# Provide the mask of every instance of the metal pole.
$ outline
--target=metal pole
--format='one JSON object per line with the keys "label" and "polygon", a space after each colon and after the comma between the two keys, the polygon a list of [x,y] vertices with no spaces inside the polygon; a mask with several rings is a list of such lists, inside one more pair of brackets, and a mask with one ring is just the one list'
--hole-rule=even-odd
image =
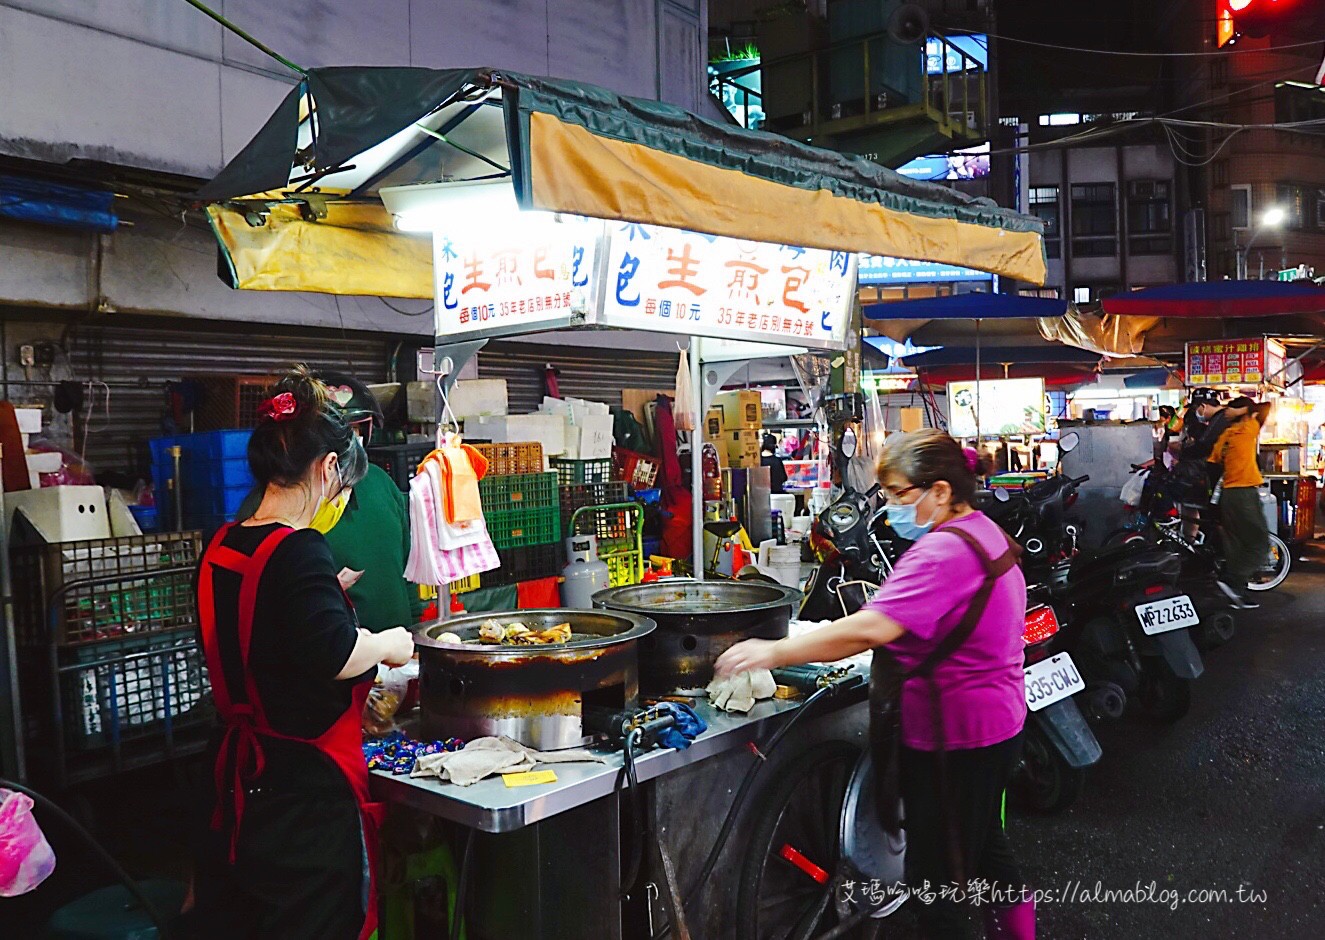
{"label": "metal pole", "polygon": [[702,457],[704,436],[701,429],[705,414],[703,396],[705,367],[702,356],[702,344],[699,337],[690,337],[689,352],[693,407],[697,409],[694,422],[695,428],[691,433],[692,511],[692,566],[696,580],[704,580],[703,546],[704,498],[703,464]]}
{"label": "metal pole", "polygon": [[0,486],[0,690],[5,697],[0,703],[0,765],[5,775],[26,783],[26,770],[20,706],[20,697],[14,624],[10,568],[10,552],[8,516],[2,489]]}
{"label": "metal pole", "polygon": [[980,331],[981,321],[978,317],[975,321],[976,344],[975,351],[975,422],[976,426],[975,430],[976,446],[978,450],[981,441],[980,424],[980,414],[981,398],[980,394],[981,384],[981,350]]}

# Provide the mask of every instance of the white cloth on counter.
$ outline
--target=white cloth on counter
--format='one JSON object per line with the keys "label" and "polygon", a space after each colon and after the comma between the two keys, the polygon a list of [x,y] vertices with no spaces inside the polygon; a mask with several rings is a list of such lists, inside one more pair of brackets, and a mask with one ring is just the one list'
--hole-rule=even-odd
{"label": "white cloth on counter", "polygon": [[575,748],[548,752],[535,750],[504,736],[476,738],[459,751],[430,754],[418,758],[411,777],[433,777],[462,786],[470,786],[491,775],[528,771],[540,764],[580,762],[605,762],[606,758],[582,748]]}
{"label": "white cloth on counter", "polygon": [[772,698],[776,691],[776,682],[768,669],[745,670],[730,676],[715,678],[706,689],[709,699],[714,706],[725,711],[745,713],[749,712],[757,700]]}

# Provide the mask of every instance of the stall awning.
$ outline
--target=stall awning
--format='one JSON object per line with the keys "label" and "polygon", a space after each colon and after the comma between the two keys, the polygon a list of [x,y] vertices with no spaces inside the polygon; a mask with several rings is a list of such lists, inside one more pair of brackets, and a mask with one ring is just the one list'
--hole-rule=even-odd
{"label": "stall awning", "polygon": [[488,69],[346,68],[311,69],[240,155],[198,193],[224,252],[232,286],[253,289],[433,297],[429,239],[398,232],[377,195],[382,186],[510,178],[520,207],[665,226],[713,235],[950,263],[1039,284],[1047,275],[1040,221],[942,186],[914,181],[861,158],[805,145],[780,136],[721,124],[659,102],[623,97],[592,85]]}
{"label": "stall awning", "polygon": [[992,319],[1035,318],[1052,318],[1064,316],[1068,308],[1066,300],[985,292],[974,292],[960,295],[871,304],[863,306],[863,316],[870,320]]}
{"label": "stall awning", "polygon": [[1042,347],[995,347],[978,349],[971,347],[946,347],[905,357],[901,361],[906,368],[923,369],[940,367],[973,365],[978,361],[989,368],[992,376],[995,372],[1000,372],[1003,363],[1019,366],[1033,366],[1055,364],[1077,364],[1094,365],[1100,360],[1099,355],[1088,351],[1066,346],[1046,346]]}
{"label": "stall awning", "polygon": [[1186,318],[1238,318],[1325,313],[1325,289],[1310,284],[1270,281],[1211,281],[1157,286],[1121,294],[1101,300],[1103,309],[1107,314]]}

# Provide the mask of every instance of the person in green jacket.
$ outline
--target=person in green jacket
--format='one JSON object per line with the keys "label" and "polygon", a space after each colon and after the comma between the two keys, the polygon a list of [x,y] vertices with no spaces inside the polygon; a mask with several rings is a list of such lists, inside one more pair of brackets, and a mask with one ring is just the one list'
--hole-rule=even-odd
{"label": "person in green jacket", "polygon": [[[340,578],[355,608],[361,625],[374,633],[419,622],[424,606],[418,587],[402,577],[410,550],[408,498],[381,467],[370,463],[366,476],[354,488],[344,514],[326,538],[336,564],[342,567]],[[363,382],[346,373],[326,372],[317,376],[329,388],[330,396],[345,412],[346,418],[366,445],[371,439],[374,429],[382,426],[384,418],[374,396]],[[250,517],[262,500],[262,491],[258,487],[246,498],[237,515],[238,522]]]}

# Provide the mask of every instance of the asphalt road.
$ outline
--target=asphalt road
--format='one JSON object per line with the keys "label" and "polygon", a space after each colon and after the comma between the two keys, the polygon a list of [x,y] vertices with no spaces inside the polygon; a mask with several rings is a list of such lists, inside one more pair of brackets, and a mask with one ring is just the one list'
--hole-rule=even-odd
{"label": "asphalt road", "polygon": [[[1304,561],[1278,590],[1260,595],[1260,610],[1238,612],[1238,632],[1229,644],[1206,655],[1206,673],[1194,683],[1191,713],[1170,727],[1128,719],[1096,729],[1105,755],[1091,771],[1083,797],[1063,815],[1045,818],[1015,816],[1008,823],[1027,876],[1038,890],[1070,893],[1077,884],[1078,900],[1044,903],[1039,909],[1040,936],[1052,940],[1076,938],[1325,938],[1325,554]],[[1080,901],[1080,893],[1102,889],[1175,891],[1181,903]],[[1229,892],[1229,902],[1187,903],[1187,892],[1212,889]],[[1238,889],[1263,893],[1264,900],[1237,901]]]}

